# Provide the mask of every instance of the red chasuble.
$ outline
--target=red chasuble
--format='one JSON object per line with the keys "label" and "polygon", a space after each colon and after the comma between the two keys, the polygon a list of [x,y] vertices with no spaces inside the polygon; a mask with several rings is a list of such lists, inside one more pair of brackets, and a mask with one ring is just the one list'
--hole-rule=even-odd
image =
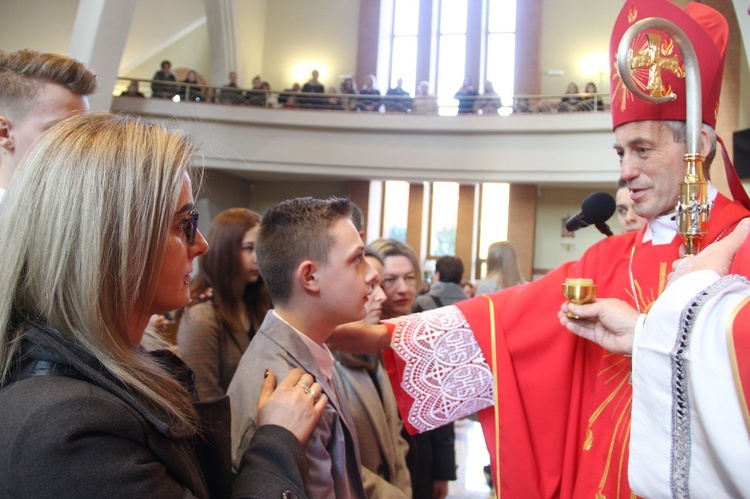
{"label": "red chasuble", "polygon": [[[727,327],[729,352],[737,388],[737,395],[744,414],[746,429],[750,434],[750,297],[739,305]],[[730,273],[743,275],[750,279],[750,238],[749,236],[735,257]]]}
{"label": "red chasuble", "polygon": [[[481,406],[480,415],[499,497],[570,498],[632,497],[627,478],[628,448],[631,409],[630,358],[611,354],[592,342],[579,338],[560,326],[557,313],[564,300],[560,287],[566,278],[592,278],[597,285],[597,296],[620,298],[644,313],[664,289],[673,261],[677,259],[681,239],[678,235],[671,244],[655,246],[642,242],[643,231],[606,238],[589,249],[579,261],[565,264],[537,281],[467,300],[455,306],[393,320],[392,348],[384,357],[407,429],[422,431],[461,417]],[[719,195],[716,199],[704,245],[710,244],[732,230],[749,211]],[[491,377],[488,390],[484,379]]]}

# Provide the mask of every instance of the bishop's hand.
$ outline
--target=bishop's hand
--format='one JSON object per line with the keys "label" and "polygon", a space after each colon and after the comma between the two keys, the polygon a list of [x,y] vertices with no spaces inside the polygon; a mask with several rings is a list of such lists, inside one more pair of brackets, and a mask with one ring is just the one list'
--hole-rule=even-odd
{"label": "bishop's hand", "polygon": [[[598,344],[607,350],[613,353],[628,355],[632,354],[635,327],[640,313],[622,300],[611,298],[606,299],[598,299],[591,304],[578,305],[568,302],[563,303],[558,315],[561,325],[573,333]],[[567,316],[568,311],[580,319],[574,319]]]}

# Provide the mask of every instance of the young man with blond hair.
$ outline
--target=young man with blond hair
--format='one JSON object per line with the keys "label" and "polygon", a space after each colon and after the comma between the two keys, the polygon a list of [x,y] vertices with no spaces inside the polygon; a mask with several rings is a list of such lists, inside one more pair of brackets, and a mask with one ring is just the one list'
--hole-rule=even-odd
{"label": "young man with blond hair", "polygon": [[60,121],[74,114],[88,111],[89,106],[87,96],[97,90],[97,76],[81,62],[67,56],[24,49],[11,53],[0,52],[0,200],[7,188],[16,166],[27,149],[42,133]]}

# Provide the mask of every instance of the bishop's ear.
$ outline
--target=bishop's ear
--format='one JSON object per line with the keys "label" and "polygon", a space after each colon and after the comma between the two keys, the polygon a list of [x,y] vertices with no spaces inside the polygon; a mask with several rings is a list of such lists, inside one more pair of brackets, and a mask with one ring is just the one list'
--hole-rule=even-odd
{"label": "bishop's ear", "polygon": [[[704,158],[707,158],[711,151],[712,146],[712,138],[705,125],[701,127],[700,144],[700,152]],[[704,162],[704,173],[707,179],[710,179],[710,169],[706,167]],[[714,141],[716,147],[718,147],[718,143]]]}

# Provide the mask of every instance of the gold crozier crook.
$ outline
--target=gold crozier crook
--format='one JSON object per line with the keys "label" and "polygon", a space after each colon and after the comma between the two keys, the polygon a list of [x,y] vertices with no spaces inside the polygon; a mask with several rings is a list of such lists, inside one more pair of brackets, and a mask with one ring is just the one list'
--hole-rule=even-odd
{"label": "gold crozier crook", "polygon": [[[659,104],[673,101],[677,97],[671,90],[664,92],[661,83],[661,70],[666,69],[674,72],[674,64],[666,64],[664,58],[659,57],[661,41],[661,37],[650,34],[645,36],[649,46],[634,55],[631,45],[636,36],[647,29],[655,29],[663,32],[672,37],[682,53],[685,77],[686,104],[687,152],[684,157],[685,176],[680,185],[680,194],[677,206],[678,222],[678,231],[684,239],[686,247],[686,255],[695,255],[700,251],[702,238],[707,234],[707,225],[711,208],[708,192],[708,183],[704,175],[703,166],[704,157],[700,153],[700,142],[702,122],[702,94],[700,72],[693,45],[682,30],[672,22],[661,18],[647,18],[633,24],[625,33],[618,47],[617,58],[617,65],[623,84],[636,96],[648,102]],[[633,69],[649,66],[649,94],[643,93],[632,76]],[[651,64],[645,65],[646,60]]]}

